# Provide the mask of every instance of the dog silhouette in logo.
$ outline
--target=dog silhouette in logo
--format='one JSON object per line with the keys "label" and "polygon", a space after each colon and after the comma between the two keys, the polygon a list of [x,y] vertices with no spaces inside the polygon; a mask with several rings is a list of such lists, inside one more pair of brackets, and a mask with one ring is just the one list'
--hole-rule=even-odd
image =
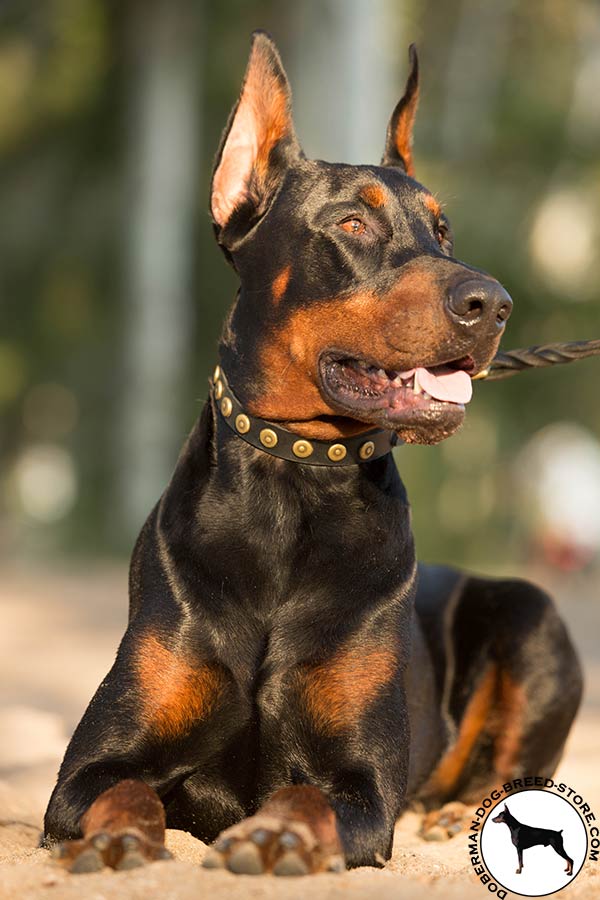
{"label": "dog silhouette in logo", "polygon": [[562,829],[558,831],[524,824],[518,821],[511,813],[505,803],[503,810],[491,820],[496,823],[506,823],[510,831],[512,842],[517,850],[519,866],[516,870],[516,874],[520,874],[523,868],[523,851],[535,845],[551,846],[557,854],[567,861],[567,867],[564,871],[570,876],[573,872],[573,861],[566,852],[563,845]]}

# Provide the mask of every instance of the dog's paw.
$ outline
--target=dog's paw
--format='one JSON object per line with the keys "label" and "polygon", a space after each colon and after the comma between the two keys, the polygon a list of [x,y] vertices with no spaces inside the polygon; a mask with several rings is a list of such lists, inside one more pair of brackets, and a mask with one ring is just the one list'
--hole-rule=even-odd
{"label": "dog's paw", "polygon": [[446,841],[467,828],[471,819],[470,808],[459,802],[455,801],[446,804],[439,809],[431,811],[424,816],[419,833],[424,840],[431,841]]}
{"label": "dog's paw", "polygon": [[209,851],[203,862],[206,868],[225,868],[237,874],[253,875],[267,873],[281,876],[302,875],[319,872],[340,872],[346,868],[343,855],[326,853],[320,846],[312,830],[307,824],[277,816],[273,816],[259,813],[223,831]]}
{"label": "dog's paw", "polygon": [[106,866],[120,871],[138,867],[152,861],[170,859],[172,855],[163,844],[158,844],[151,841],[136,829],[128,829],[113,833],[102,830],[83,839],[66,841],[56,844],[50,851],[51,857],[74,874],[81,874],[95,872]]}

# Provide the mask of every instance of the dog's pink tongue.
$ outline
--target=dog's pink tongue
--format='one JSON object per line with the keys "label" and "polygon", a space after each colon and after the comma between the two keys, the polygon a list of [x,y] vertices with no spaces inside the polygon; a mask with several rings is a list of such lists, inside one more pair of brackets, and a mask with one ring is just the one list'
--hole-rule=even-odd
{"label": "dog's pink tongue", "polygon": [[461,404],[468,403],[472,396],[472,382],[470,377],[464,370],[452,370],[436,375],[426,368],[416,368],[415,374],[422,389],[436,399]]}

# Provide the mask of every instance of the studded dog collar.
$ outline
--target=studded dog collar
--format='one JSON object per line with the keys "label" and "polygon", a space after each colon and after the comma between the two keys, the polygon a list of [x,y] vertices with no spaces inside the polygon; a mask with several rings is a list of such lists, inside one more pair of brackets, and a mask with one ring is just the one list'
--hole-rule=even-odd
{"label": "studded dog collar", "polygon": [[394,432],[383,429],[373,429],[352,437],[329,441],[303,438],[272,422],[248,415],[231,389],[222,368],[218,365],[213,374],[211,389],[216,405],[223,419],[235,434],[256,448],[273,456],[290,461],[311,465],[337,467],[357,464],[380,458],[390,452],[394,446],[402,443]]}

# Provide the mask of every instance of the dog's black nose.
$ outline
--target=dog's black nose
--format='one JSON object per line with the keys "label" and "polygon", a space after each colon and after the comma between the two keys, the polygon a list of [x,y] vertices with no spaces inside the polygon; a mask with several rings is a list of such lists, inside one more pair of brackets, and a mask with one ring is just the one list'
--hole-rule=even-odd
{"label": "dog's black nose", "polygon": [[503,326],[511,313],[513,304],[510,296],[498,282],[476,279],[469,279],[458,283],[449,289],[446,300],[447,310],[450,316],[455,322],[468,327],[480,324]]}

